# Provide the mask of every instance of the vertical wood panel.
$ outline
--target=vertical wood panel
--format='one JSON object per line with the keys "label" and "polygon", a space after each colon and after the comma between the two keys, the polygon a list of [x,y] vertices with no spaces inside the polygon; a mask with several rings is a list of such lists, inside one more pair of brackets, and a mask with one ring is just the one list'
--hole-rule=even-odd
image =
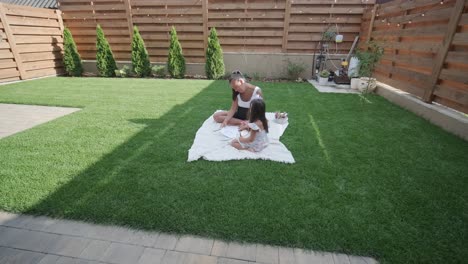
{"label": "vertical wood panel", "polygon": [[[9,45],[0,47],[0,51],[2,58],[0,61],[4,66],[0,71],[0,81],[4,82],[15,79],[26,79],[63,73],[62,53],[63,45],[63,29],[64,27],[60,10],[54,10],[7,4],[0,4],[0,16],[6,39]],[[12,56],[7,56],[9,52]]]}
{"label": "vertical wood panel", "polygon": [[284,19],[283,41],[282,44],[282,52],[287,52],[288,35],[289,31],[290,18],[291,0],[286,0],[286,5]]}
{"label": "vertical wood panel", "polygon": [[433,98],[433,93],[439,79],[441,71],[454,37],[457,30],[458,24],[463,13],[464,8],[465,4],[465,0],[458,0],[452,10],[452,14],[450,19],[446,33],[443,40],[442,45],[437,54],[435,61],[433,65],[432,71],[429,82],[429,86],[424,95],[424,101],[431,102]]}
{"label": "vertical wood panel", "polygon": [[12,51],[19,73],[20,71],[20,79],[25,79],[26,77],[26,73],[22,64],[19,53],[17,50],[17,47],[15,39],[10,27],[5,10],[4,5],[3,3],[0,3],[0,18],[2,22],[6,36],[10,45],[11,53]]}
{"label": "vertical wood panel", "polygon": [[371,40],[371,36],[374,24],[375,16],[376,18],[376,13],[378,8],[378,4],[376,4],[373,9],[372,11],[372,15],[367,36],[367,43]]}
{"label": "vertical wood panel", "polygon": [[203,33],[204,53],[206,54],[207,47],[208,43],[208,29],[209,31],[208,24],[208,0],[202,0],[203,21]]}
{"label": "vertical wood panel", "polygon": [[128,25],[129,34],[131,41],[133,38],[133,24],[132,17],[131,4],[130,0],[124,0],[124,4],[126,13],[126,17]]}

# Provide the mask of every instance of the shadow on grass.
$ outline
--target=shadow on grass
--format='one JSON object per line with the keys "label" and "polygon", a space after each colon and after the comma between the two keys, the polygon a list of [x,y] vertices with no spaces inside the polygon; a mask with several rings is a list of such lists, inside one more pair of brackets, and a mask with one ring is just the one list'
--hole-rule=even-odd
{"label": "shadow on grass", "polygon": [[465,230],[466,218],[462,213],[466,206],[466,142],[454,137],[377,96],[370,96],[371,104],[356,96],[321,94],[310,90],[307,86],[262,84],[267,97],[268,111],[279,109],[290,112],[290,126],[281,140],[295,156],[297,164],[288,165],[267,161],[252,160],[221,162],[198,161],[190,163],[185,162],[196,132],[205,119],[219,107],[228,107],[229,91],[223,92],[221,100],[220,83],[215,82],[183,104],[176,105],[160,119],[134,118],[130,122],[144,125],[143,129],[39,203],[29,208],[28,213],[115,224],[174,233],[202,235],[230,240],[240,240],[376,256],[393,263],[411,263],[442,262],[450,257],[456,262],[466,256],[465,243],[460,232]]}
{"label": "shadow on grass", "polygon": [[[280,168],[289,166],[268,161],[234,161],[217,163],[204,161],[186,162],[189,149],[193,142],[196,132],[205,119],[214,112],[211,104],[206,104],[206,100],[220,100],[216,89],[220,90],[220,85],[215,82],[183,104],[176,105],[160,119],[132,119],[131,122],[144,125],[143,129],[123,144],[82,172],[39,203],[30,208],[26,213],[46,215],[102,223],[110,223],[146,229],[153,229],[169,232],[198,234],[219,237],[236,237],[235,230],[248,230],[257,226],[259,214],[251,214],[260,203],[258,195],[252,201],[252,194],[260,187],[261,182],[275,176],[273,174],[262,180],[260,176],[249,177],[247,171],[265,166],[270,168]],[[250,239],[257,239],[254,234]]]}

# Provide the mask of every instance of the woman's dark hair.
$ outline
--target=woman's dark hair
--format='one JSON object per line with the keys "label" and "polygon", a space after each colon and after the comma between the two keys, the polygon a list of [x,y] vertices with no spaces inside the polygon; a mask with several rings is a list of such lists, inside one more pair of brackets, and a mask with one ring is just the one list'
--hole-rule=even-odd
{"label": "woman's dark hair", "polygon": [[[238,70],[236,70],[231,73],[228,79],[228,80],[230,84],[232,80],[244,79],[245,81],[245,78],[242,73]],[[234,101],[239,93],[233,89],[232,90],[232,100]]]}
{"label": "woman's dark hair", "polygon": [[257,121],[255,120],[260,120],[262,123],[265,131],[268,132],[268,123],[266,119],[265,113],[265,109],[266,109],[264,100],[260,99],[255,99],[251,101],[249,113],[249,122],[251,123]]}
{"label": "woman's dark hair", "polygon": [[237,96],[239,93],[240,92],[234,91],[236,90],[232,89],[232,100],[235,101]]}

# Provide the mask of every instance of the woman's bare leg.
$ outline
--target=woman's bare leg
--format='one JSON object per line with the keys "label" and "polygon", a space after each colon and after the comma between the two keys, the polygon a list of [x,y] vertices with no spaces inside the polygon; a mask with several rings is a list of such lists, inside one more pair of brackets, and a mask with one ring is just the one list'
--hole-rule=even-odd
{"label": "woman's bare leg", "polygon": [[[219,123],[223,123],[228,113],[227,111],[221,111],[214,114],[213,117],[215,121],[215,122]],[[236,126],[240,125],[243,120],[242,120],[235,118],[231,118],[228,123],[228,125]]]}
{"label": "woman's bare leg", "polygon": [[218,123],[222,123],[227,115],[228,112],[226,111],[218,111],[220,112],[216,112],[213,116],[214,120]]}

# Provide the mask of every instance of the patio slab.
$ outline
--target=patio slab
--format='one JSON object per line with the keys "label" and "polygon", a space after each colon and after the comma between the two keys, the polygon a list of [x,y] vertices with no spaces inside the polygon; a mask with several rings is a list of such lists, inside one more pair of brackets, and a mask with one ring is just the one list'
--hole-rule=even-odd
{"label": "patio slab", "polygon": [[58,107],[12,104],[0,104],[0,139],[9,136],[55,119],[72,113],[81,110],[80,108]]}
{"label": "patio slab", "polygon": [[[287,263],[294,264],[305,263],[309,264],[328,263],[332,264],[345,263],[378,263],[372,258],[281,247],[277,247],[255,244],[243,244],[190,236],[179,236],[154,232],[139,231],[120,227],[96,225],[81,222],[7,213],[0,211],[0,263],[37,263],[46,264],[69,263],[112,263],[116,264],[155,263],[167,264],[171,263],[212,264],[220,263],[271,264]],[[128,239],[112,235],[116,233],[131,237]],[[67,230],[77,230],[82,229],[83,233],[67,232]],[[88,230],[101,230],[97,233],[85,232]],[[58,224],[62,228],[50,228]],[[146,243],[138,243],[139,238]],[[157,241],[149,244],[148,241]]]}
{"label": "patio slab", "polygon": [[312,84],[319,92],[324,93],[344,93],[357,94],[361,93],[357,90],[352,89],[351,90],[350,85],[340,85],[333,82],[328,82],[328,84],[326,85],[321,85],[315,80],[312,79],[307,81]]}

